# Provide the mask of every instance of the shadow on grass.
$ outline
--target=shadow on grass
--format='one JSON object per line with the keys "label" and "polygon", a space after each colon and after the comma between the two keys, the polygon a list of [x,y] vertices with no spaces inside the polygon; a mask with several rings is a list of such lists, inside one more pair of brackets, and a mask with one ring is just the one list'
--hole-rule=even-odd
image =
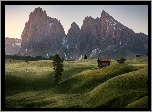
{"label": "shadow on grass", "polygon": [[5,97],[7,96],[14,95],[21,92],[30,91],[32,90],[35,91],[48,89],[52,87],[53,87],[53,83],[52,83],[53,81],[51,80],[53,80],[51,75],[48,75],[43,78],[31,79],[26,79],[22,77],[10,75],[6,75],[5,78]]}

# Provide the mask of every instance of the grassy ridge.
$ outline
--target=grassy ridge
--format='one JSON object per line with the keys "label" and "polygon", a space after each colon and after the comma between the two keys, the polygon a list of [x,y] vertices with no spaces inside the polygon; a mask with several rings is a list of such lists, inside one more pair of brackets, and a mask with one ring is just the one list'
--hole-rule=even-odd
{"label": "grassy ridge", "polygon": [[148,57],[146,56],[140,56],[142,57],[129,58],[124,62],[127,64],[148,64]]}
{"label": "grassy ridge", "polygon": [[[30,101],[27,100],[21,103],[23,106],[24,107],[37,107],[40,103],[45,102],[45,105],[41,105],[40,107],[51,108],[95,108],[125,108],[128,104],[137,100],[145,96],[147,96],[147,89],[148,85],[147,80],[147,68],[143,68],[143,69],[136,71],[120,75],[114,77],[102,83],[89,92],[84,93],[80,94],[68,94],[70,93],[65,94],[61,93],[63,94],[50,93],[50,91],[47,92],[37,97],[34,97],[32,101],[30,97]],[[134,104],[132,107],[136,107]],[[39,100],[37,99],[40,98]],[[42,96],[42,100],[41,98]]]}
{"label": "grassy ridge", "polygon": [[85,92],[89,91],[100,84],[113,77],[118,75],[126,73],[137,70],[137,68],[135,67],[124,64],[123,65],[117,64],[118,65],[113,65],[105,67],[106,68],[91,70],[86,70],[74,76],[69,79],[64,81],[65,82],[61,82],[59,87],[58,88],[58,92],[63,93],[74,93]]}
{"label": "grassy ridge", "polygon": [[[122,65],[117,64],[115,60],[111,60],[111,65],[101,69],[97,69],[97,64],[96,59],[91,60],[87,60],[69,61],[64,61],[64,70],[63,74],[62,79],[58,88],[54,88],[53,84],[54,80],[53,81],[54,76],[52,62],[50,61],[30,61],[28,65],[26,62],[19,61],[21,62],[11,63],[7,60],[5,66],[6,70],[5,79],[5,106],[8,108],[58,108],[109,108],[138,108],[139,106],[144,107],[148,107],[147,99],[148,93],[147,94],[148,88],[148,69],[146,66],[147,63],[142,62],[138,63],[143,65],[137,66],[138,65],[132,66],[133,64],[131,60],[126,63],[128,64],[120,64]],[[138,64],[137,61],[135,64]]]}
{"label": "grassy ridge", "polygon": [[[43,60],[39,61],[29,61],[29,64],[23,61],[19,60],[19,62],[15,60],[13,60],[17,63],[11,62],[11,63],[7,60],[6,59],[5,70],[6,70],[5,75],[5,95],[7,96],[16,94],[22,92],[34,90],[38,90],[49,89],[50,87],[54,87],[54,79],[53,66],[52,61],[48,60],[47,61]],[[92,62],[88,61],[82,60],[82,62],[80,61],[74,61],[68,62],[64,61],[64,71],[62,76],[62,80],[65,80],[74,75],[88,69],[94,68],[96,67],[96,63],[94,63],[90,66],[85,66],[90,63]],[[85,62],[84,63],[84,64],[81,63]]]}
{"label": "grassy ridge", "polygon": [[106,104],[106,107],[110,107],[111,106],[107,104],[111,102],[114,100],[121,102],[120,108],[123,107],[125,107],[128,103],[140,98],[141,97],[148,95],[148,68],[143,68],[143,69],[136,71],[128,73],[113,77],[112,79],[108,80],[92,90],[89,94],[89,98],[87,102],[89,102],[88,105],[88,106],[92,106],[96,107],[97,106],[101,106]]}
{"label": "grassy ridge", "polygon": [[148,96],[146,96],[144,97],[139,99],[132,102],[128,104],[125,108],[148,108]]}

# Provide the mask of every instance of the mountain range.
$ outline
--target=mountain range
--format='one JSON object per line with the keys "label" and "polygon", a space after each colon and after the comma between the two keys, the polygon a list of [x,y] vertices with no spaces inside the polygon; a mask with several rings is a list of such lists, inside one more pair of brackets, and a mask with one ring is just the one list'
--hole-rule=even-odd
{"label": "mountain range", "polygon": [[21,43],[21,47],[17,55],[39,56],[48,57],[57,54],[66,59],[79,59],[83,58],[85,54],[86,54],[88,58],[104,57],[115,58],[123,57],[124,58],[128,57],[135,56],[135,54],[147,54],[148,50],[148,35],[147,35],[143,33],[136,33],[131,29],[130,29],[119,22],[103,10],[101,13],[101,17],[95,19],[90,16],[85,17],[82,24],[81,28],[74,22],[72,23],[70,28],[68,31],[67,36],[65,33],[64,28],[58,19],[47,16],[45,9],[44,11],[39,7],[34,9],[34,11],[30,13],[28,22],[25,23],[25,27],[22,33],[21,37],[22,41]]}

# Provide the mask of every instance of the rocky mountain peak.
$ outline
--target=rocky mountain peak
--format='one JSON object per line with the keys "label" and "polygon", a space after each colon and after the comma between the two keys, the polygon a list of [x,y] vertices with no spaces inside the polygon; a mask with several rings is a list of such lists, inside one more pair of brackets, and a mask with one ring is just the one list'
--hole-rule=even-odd
{"label": "rocky mountain peak", "polygon": [[74,22],[71,24],[71,28],[69,29],[80,29],[78,25]]}
{"label": "rocky mountain peak", "polygon": [[42,8],[38,7],[37,9],[36,7],[34,11],[30,13],[29,17],[29,21],[32,22],[32,20],[35,21],[39,21],[41,19],[46,19],[48,17],[45,10],[43,12]]}
{"label": "rocky mountain peak", "polygon": [[101,14],[105,14],[107,13],[103,10]]}
{"label": "rocky mountain peak", "polygon": [[102,18],[107,18],[105,17],[109,15],[103,10],[101,14],[101,18],[104,19]]}
{"label": "rocky mountain peak", "polygon": [[30,15],[34,15],[35,17],[35,15],[40,16],[45,12],[41,9],[43,8],[37,7],[39,8],[34,8],[36,9],[32,12],[31,13]]}
{"label": "rocky mountain peak", "polygon": [[36,56],[40,55],[46,57],[52,56],[56,54],[56,53],[60,54],[66,59],[78,59],[86,54],[88,57],[93,58],[99,56],[111,56],[116,58],[121,56],[126,56],[126,51],[123,49],[127,49],[127,52],[143,53],[147,52],[148,44],[148,40],[145,34],[140,34],[142,33],[137,34],[130,29],[119,22],[103,10],[101,14],[101,17],[95,19],[90,16],[85,17],[85,18],[82,25],[80,30],[79,26],[74,22],[72,23],[70,28],[66,36],[63,27],[58,19],[47,16],[45,9],[43,12],[42,8],[38,7],[32,12],[30,14],[28,22],[25,23],[25,27],[22,34],[21,38],[22,38],[21,48],[19,52],[19,55],[25,55]]}
{"label": "rocky mountain peak", "polygon": [[78,25],[77,25],[74,21],[71,25],[70,29],[69,29],[66,37],[68,41],[68,45],[70,46],[74,46],[74,43],[78,42],[77,41],[77,39],[80,33],[80,29]]}
{"label": "rocky mountain peak", "polygon": [[89,16],[85,17],[85,19],[83,21],[83,23],[87,22],[93,19],[91,16]]}
{"label": "rocky mountain peak", "polygon": [[59,52],[61,48],[62,45],[61,45],[63,37],[65,37],[65,33],[63,27],[60,22],[56,18],[52,18],[48,16],[47,17],[46,11],[43,11],[42,8],[38,7],[37,9],[36,7],[34,11],[30,13],[28,22],[25,23],[25,26],[21,36],[22,41],[21,46],[21,48],[19,52],[19,55],[28,55],[35,56],[40,55],[46,57],[50,57],[48,56],[53,55]]}
{"label": "rocky mountain peak", "polygon": [[43,12],[42,8],[39,7],[37,8],[34,9],[36,10],[32,11],[36,13]]}

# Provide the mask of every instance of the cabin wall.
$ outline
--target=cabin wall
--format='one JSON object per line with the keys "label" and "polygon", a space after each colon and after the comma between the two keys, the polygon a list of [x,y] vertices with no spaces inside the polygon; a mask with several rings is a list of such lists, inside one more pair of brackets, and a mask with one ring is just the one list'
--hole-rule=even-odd
{"label": "cabin wall", "polygon": [[109,66],[110,65],[110,61],[99,61],[98,63],[98,67],[103,68],[101,67]]}

